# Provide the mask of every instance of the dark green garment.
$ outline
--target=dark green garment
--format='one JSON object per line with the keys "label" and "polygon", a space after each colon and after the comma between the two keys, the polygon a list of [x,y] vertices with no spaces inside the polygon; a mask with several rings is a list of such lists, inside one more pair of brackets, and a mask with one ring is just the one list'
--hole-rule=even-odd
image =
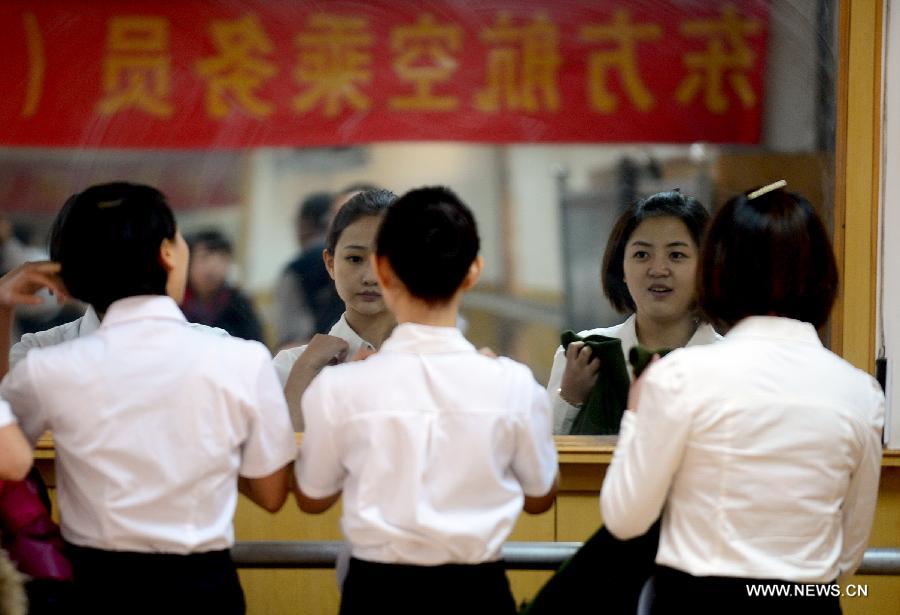
{"label": "dark green garment", "polygon": [[570,330],[561,335],[562,346],[566,349],[571,342],[582,341],[591,349],[593,356],[599,359],[600,365],[597,379],[574,422],[570,433],[580,435],[600,435],[617,434],[623,413],[626,407],[630,382],[620,339],[599,335],[593,335],[582,338]]}
{"label": "dark green garment", "polygon": [[649,364],[654,354],[661,358],[673,350],[670,348],[665,348],[654,350],[650,350],[640,345],[631,348],[629,352],[629,362],[632,367],[634,379],[639,378],[643,371]]}

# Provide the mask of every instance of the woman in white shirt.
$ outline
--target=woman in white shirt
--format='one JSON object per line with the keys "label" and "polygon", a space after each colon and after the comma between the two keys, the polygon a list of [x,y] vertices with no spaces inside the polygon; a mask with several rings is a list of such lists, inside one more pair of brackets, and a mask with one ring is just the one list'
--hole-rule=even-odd
{"label": "woman in white shirt", "polygon": [[228,550],[233,543],[232,519],[239,491],[272,513],[280,508],[287,494],[290,466],[296,451],[287,408],[266,348],[255,342],[211,335],[190,327],[177,305],[185,290],[188,250],[163,195],[151,187],[124,183],[97,185],[69,199],[57,219],[51,238],[51,253],[60,263],[62,280],[71,295],[92,305],[104,317],[97,332],[50,347],[31,350],[0,384],[0,396],[7,400],[32,445],[47,428],[53,431],[57,457],[57,485],[62,531],[73,566],[78,612],[111,613],[126,609],[131,613],[190,612],[244,613],[243,594]]}
{"label": "woman in white shirt", "polygon": [[352,545],[352,556],[342,598],[341,613],[454,613],[468,611],[501,615],[516,611],[499,552],[521,511],[539,513],[551,508],[556,493],[557,457],[552,438],[550,408],[545,392],[525,366],[505,358],[490,358],[479,353],[456,327],[460,296],[475,283],[482,268],[477,230],[471,211],[446,188],[421,188],[403,195],[387,212],[377,238],[376,268],[385,299],[399,323],[379,352],[368,359],[325,369],[307,390],[302,399],[306,430],[295,470],[295,494],[302,511],[324,512],[343,495],[342,529]]}
{"label": "woman in white shirt", "polygon": [[[602,266],[602,284],[605,295],[619,312],[631,314],[625,322],[612,327],[581,331],[578,336],[601,335],[620,339],[626,357],[631,347],[639,344],[651,349],[681,347],[715,342],[719,337],[710,325],[699,320],[696,308],[695,279],[701,239],[709,218],[708,212],[699,201],[676,190],[652,195],[629,206],[614,225],[607,243]],[[554,412],[554,434],[569,434],[583,404],[595,384],[600,365],[587,346],[580,342],[574,342],[565,349],[561,346],[556,351],[548,384]]]}
{"label": "woman in white shirt", "polygon": [[[874,514],[880,466],[884,397],[875,379],[823,348],[815,330],[826,322],[836,294],[837,271],[827,232],[808,201],[781,188],[782,182],[729,200],[713,221],[703,250],[698,301],[708,319],[729,332],[719,344],[678,350],[655,363],[632,389],[632,400],[622,422],[619,442],[602,488],[601,505],[606,527],[621,540],[640,535],[662,514],[661,538],[657,558],[655,613],[681,612],[685,608],[713,612],[840,612],[837,586],[824,586],[801,592],[807,584],[828,584],[853,573],[862,559]],[[761,585],[789,584],[790,597],[758,597]]]}
{"label": "woman in white shirt", "polygon": [[328,230],[323,258],[328,272],[335,282],[337,292],[345,305],[345,312],[327,335],[316,334],[307,345],[282,350],[275,356],[274,365],[288,402],[294,429],[302,432],[304,427],[300,405],[300,399],[307,386],[325,366],[344,362],[361,352],[367,354],[378,349],[394,328],[397,321],[385,305],[370,260],[378,227],[385,211],[398,197],[388,190],[373,190],[357,193],[340,208]]}

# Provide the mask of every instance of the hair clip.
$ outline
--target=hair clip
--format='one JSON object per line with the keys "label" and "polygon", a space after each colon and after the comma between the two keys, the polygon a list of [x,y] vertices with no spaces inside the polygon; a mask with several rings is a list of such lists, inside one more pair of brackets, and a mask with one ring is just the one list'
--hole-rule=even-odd
{"label": "hair clip", "polygon": [[104,209],[109,208],[116,207],[122,204],[123,199],[114,199],[116,200],[104,201],[100,201],[96,204],[98,209]]}
{"label": "hair clip", "polygon": [[772,191],[785,187],[787,184],[786,180],[782,179],[762,187],[748,194],[747,197],[748,200],[752,200],[759,197],[764,195]]}

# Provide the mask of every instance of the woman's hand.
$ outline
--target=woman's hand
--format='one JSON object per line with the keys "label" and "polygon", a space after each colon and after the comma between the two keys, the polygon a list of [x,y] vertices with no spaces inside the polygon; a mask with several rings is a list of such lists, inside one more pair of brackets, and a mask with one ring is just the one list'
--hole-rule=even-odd
{"label": "woman's hand", "polygon": [[335,365],[345,361],[349,352],[349,344],[344,340],[335,336],[320,334],[316,334],[312,338],[298,361],[317,372],[328,365]]}
{"label": "woman's hand", "polygon": [[17,305],[40,305],[44,300],[36,294],[42,289],[47,288],[56,295],[57,300],[60,304],[66,299],[66,293],[65,288],[59,276],[60,264],[49,261],[24,263],[0,277],[0,308],[11,308]]}
{"label": "woman's hand", "polygon": [[582,342],[573,342],[568,345],[565,352],[566,360],[566,365],[561,382],[560,395],[563,401],[575,406],[583,404],[594,385],[600,368],[600,360],[593,356],[591,349]]}

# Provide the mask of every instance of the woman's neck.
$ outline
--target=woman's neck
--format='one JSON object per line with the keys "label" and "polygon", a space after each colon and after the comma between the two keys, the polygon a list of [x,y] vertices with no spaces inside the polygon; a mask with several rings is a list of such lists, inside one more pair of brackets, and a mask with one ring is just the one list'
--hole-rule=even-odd
{"label": "woman's neck", "polygon": [[674,348],[686,346],[698,327],[698,321],[693,314],[689,314],[679,319],[668,321],[657,321],[637,314],[635,323],[638,342],[643,346],[649,349]]}
{"label": "woman's neck", "polygon": [[345,318],[349,326],[364,340],[368,342],[378,349],[390,334],[396,325],[396,321],[392,313],[388,310],[372,315],[363,314],[348,309],[345,313]]}

